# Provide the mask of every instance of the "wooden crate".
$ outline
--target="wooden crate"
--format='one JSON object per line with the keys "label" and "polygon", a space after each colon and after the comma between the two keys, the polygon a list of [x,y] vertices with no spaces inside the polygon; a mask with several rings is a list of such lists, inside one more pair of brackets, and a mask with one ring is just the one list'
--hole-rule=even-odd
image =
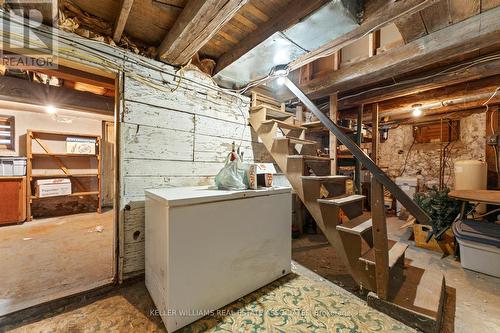
{"label": "wooden crate", "polygon": [[17,177],[0,177],[0,198],[3,198],[0,201],[0,225],[5,224],[10,224],[24,222],[26,218],[26,177]]}
{"label": "wooden crate", "polygon": [[428,226],[420,224],[414,224],[413,228],[415,243],[417,247],[423,248],[446,254],[454,254],[456,245],[454,235],[451,229],[448,229],[444,234],[441,240],[439,242],[433,237],[427,244],[426,241],[427,237],[431,228]]}

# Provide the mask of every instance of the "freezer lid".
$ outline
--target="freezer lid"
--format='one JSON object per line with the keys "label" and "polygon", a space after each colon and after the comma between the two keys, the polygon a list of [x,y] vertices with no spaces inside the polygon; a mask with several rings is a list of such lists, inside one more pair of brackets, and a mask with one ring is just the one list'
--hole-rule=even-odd
{"label": "freezer lid", "polygon": [[182,187],[168,188],[150,189],[145,191],[146,197],[163,202],[170,207],[191,205],[205,203],[225,201],[238,199],[251,198],[261,196],[268,196],[292,192],[290,187],[284,187],[264,188],[256,190],[231,191],[223,190],[218,190],[214,187],[204,186],[199,187]]}

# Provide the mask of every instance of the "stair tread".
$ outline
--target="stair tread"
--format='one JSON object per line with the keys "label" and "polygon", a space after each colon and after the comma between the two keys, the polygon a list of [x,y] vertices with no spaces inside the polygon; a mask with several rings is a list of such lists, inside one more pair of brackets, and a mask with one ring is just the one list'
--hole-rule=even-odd
{"label": "stair tread", "polygon": [[[392,268],[397,261],[405,252],[409,245],[403,243],[390,240],[388,240],[389,254],[389,268]],[[369,250],[358,259],[369,264],[375,265],[375,250],[373,247]]]}
{"label": "stair tread", "polygon": [[[350,195],[348,196],[344,196],[335,198],[319,199],[318,198],[318,202],[340,206],[350,204],[354,202],[360,201],[362,200],[367,196],[361,195]],[[346,176],[340,176],[343,177],[348,177]]]}
{"label": "stair tread", "polygon": [[395,286],[389,296],[389,301],[404,308],[429,316],[434,319],[439,319],[442,312],[442,307],[444,300],[445,289],[444,274],[441,272],[433,270],[427,270],[409,265],[405,267],[403,284],[397,288]]}
{"label": "stair tread", "polygon": [[279,138],[275,138],[275,140],[289,140],[289,142],[295,144],[299,144],[310,145],[317,144],[317,142],[312,140],[301,139],[297,138],[289,137],[277,137]]}
{"label": "stair tread", "polygon": [[342,182],[348,179],[350,177],[344,176],[301,176],[301,179],[304,180],[308,180],[326,182],[335,182],[342,181]]}
{"label": "stair tread", "polygon": [[316,156],[310,155],[289,155],[288,158],[291,159],[301,159],[313,161],[330,161],[334,158]]}
{"label": "stair tread", "polygon": [[294,115],[293,114],[281,111],[280,109],[271,107],[266,105],[257,105],[259,106],[254,106],[250,108],[250,111],[257,111],[262,109],[266,109],[266,115],[272,118],[282,119],[291,117]]}
{"label": "stair tread", "polygon": [[360,235],[372,229],[372,218],[368,219],[367,220],[365,216],[360,216],[354,219],[353,219],[346,223],[335,226],[337,230],[353,234]]}
{"label": "stair tread", "polygon": [[274,124],[276,123],[281,128],[296,130],[306,130],[306,128],[304,127],[288,123],[285,122],[277,119],[271,119],[263,122],[261,123],[264,124]]}

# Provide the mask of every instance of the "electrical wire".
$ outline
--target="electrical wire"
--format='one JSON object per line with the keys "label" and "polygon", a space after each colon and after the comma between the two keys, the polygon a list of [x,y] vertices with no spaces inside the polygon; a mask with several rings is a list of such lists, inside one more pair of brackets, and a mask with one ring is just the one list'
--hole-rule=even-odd
{"label": "electrical wire", "polygon": [[[493,147],[495,154],[495,163],[497,175],[500,177],[500,173],[499,158],[499,154],[498,149],[499,151],[498,145],[497,145]],[[494,97],[498,92],[500,90],[500,86],[495,89],[495,90],[486,102],[483,103],[483,106],[486,106],[486,112],[490,111],[489,110],[489,104],[488,104]],[[497,110],[492,111],[490,115],[490,123],[491,135],[495,135],[495,132],[493,124],[493,115],[498,111],[498,107]]]}
{"label": "electrical wire", "polygon": [[401,177],[404,173],[406,170],[406,168],[409,156],[411,151],[413,147],[416,142],[416,139],[414,138],[412,143],[406,155],[404,164],[403,165],[402,171],[400,173],[398,177]]}

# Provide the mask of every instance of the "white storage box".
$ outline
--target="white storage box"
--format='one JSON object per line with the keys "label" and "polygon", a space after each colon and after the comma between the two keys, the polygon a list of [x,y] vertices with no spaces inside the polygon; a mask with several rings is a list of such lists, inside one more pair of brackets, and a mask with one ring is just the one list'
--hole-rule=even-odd
{"label": "white storage box", "polygon": [[26,176],[26,158],[22,157],[0,157],[0,176]]}
{"label": "white storage box", "polygon": [[468,269],[500,278],[500,226],[492,223],[477,221],[464,220],[453,224],[453,231],[460,246],[460,259],[462,267]]}
{"label": "white storage box", "polygon": [[[412,200],[419,186],[419,178],[417,177],[397,177],[395,182]],[[399,216],[402,207],[403,207],[399,201],[397,203],[397,215]]]}
{"label": "white storage box", "polygon": [[70,180],[66,178],[61,178],[57,179],[51,179],[37,180],[35,184],[35,189],[36,197],[48,197],[68,195],[72,193],[71,184]]}
{"label": "white storage box", "polygon": [[70,137],[66,138],[66,148],[68,154],[75,154],[96,155],[96,139],[92,138]]}

